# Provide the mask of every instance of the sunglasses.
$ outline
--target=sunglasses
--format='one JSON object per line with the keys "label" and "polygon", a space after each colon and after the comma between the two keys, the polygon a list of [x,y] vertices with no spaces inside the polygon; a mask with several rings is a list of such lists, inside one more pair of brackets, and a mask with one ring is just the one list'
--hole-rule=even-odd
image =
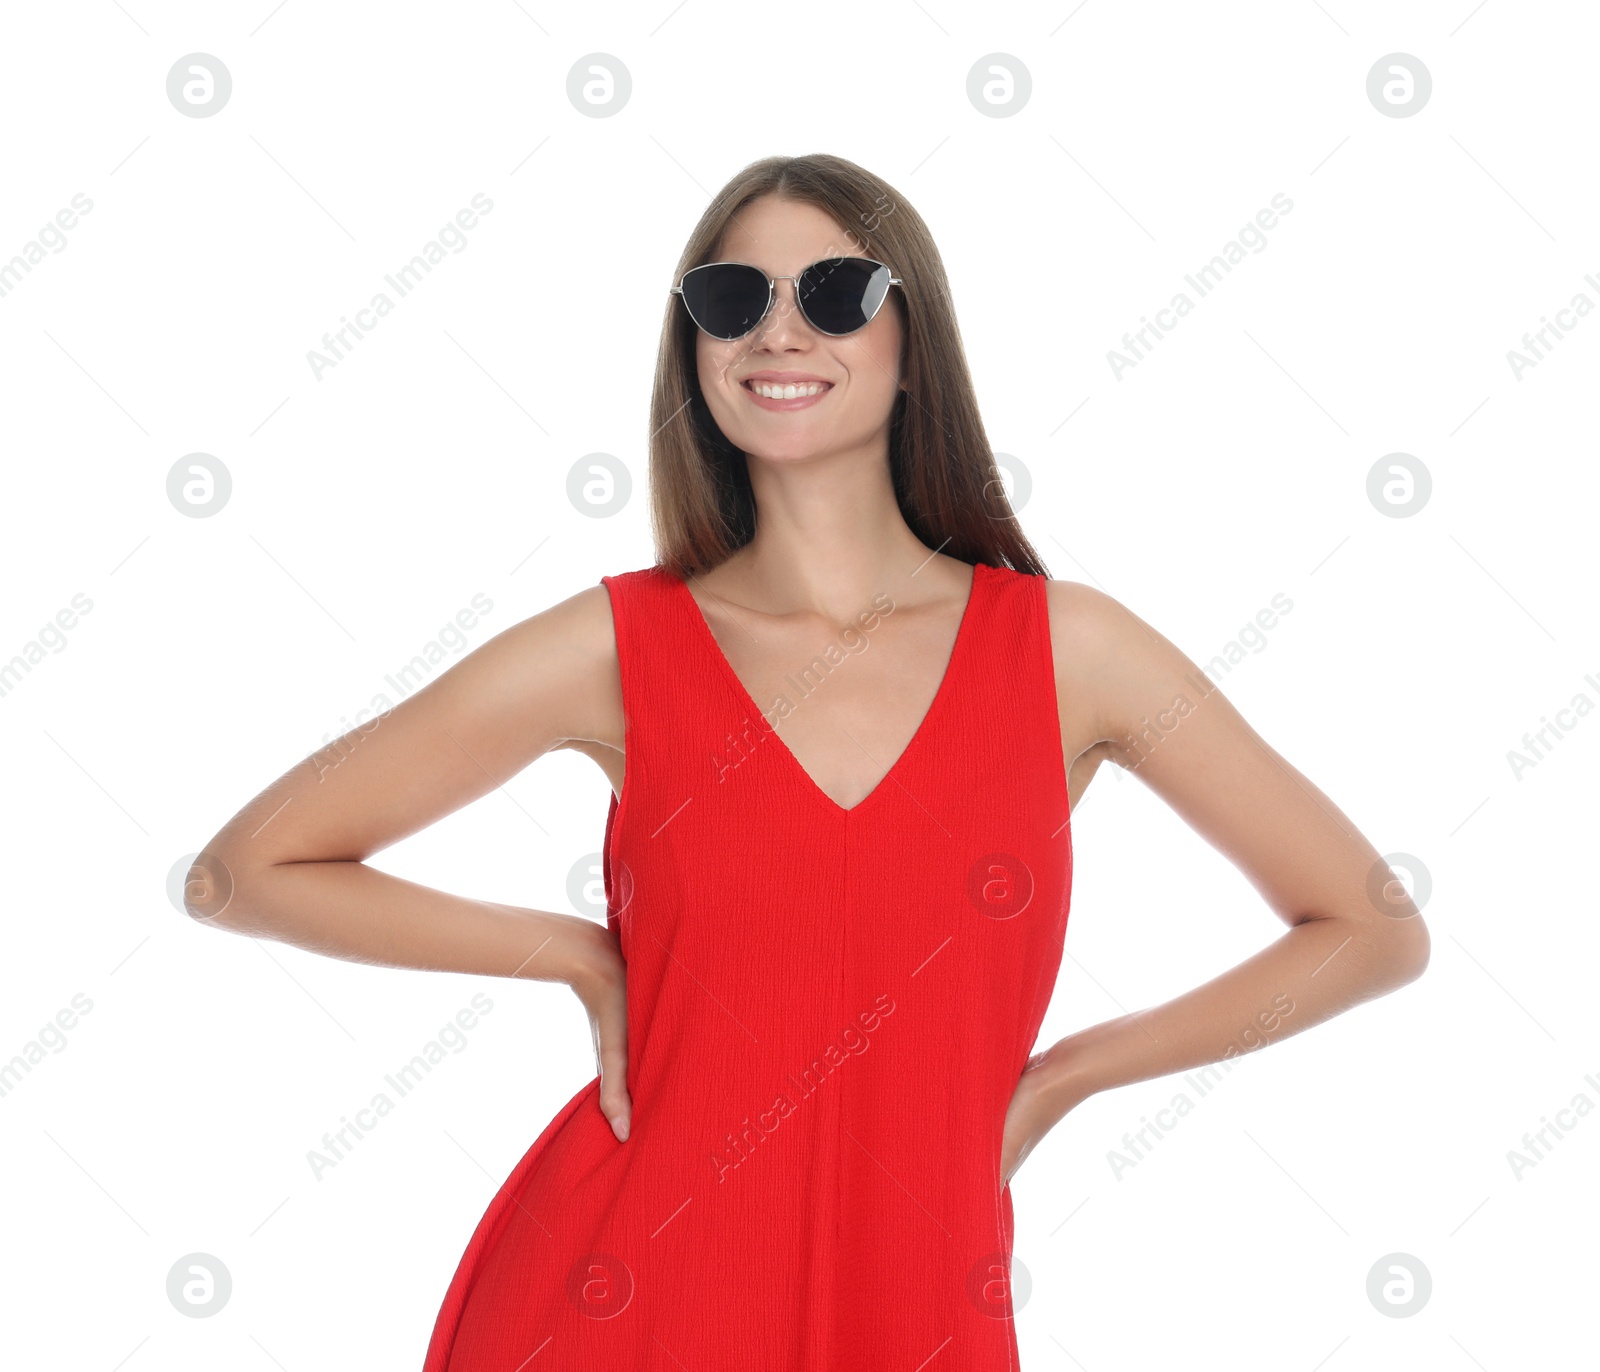
{"label": "sunglasses", "polygon": [[836,257],[815,262],[796,275],[771,278],[753,265],[735,262],[708,263],[687,271],[671,292],[681,296],[691,320],[706,334],[723,342],[745,337],[766,318],[776,298],[775,280],[794,280],[797,304],[805,320],[820,333],[838,337],[858,331],[873,319],[886,299],[890,285],[903,284],[884,263],[861,257]]}

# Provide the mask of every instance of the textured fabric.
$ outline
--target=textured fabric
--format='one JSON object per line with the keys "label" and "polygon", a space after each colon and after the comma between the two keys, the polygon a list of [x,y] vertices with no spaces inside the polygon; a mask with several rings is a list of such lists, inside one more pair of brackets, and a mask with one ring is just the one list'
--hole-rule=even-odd
{"label": "textured fabric", "polygon": [[[1009,1281],[1014,1212],[999,1173],[1005,1111],[1038,1034],[1062,957],[1072,876],[1068,803],[1043,578],[979,564],[939,692],[910,743],[875,791],[846,811],[812,782],[735,675],[685,582],[661,566],[607,577],[620,663],[626,734],[623,794],[610,800],[602,855],[608,914],[627,964],[631,1138],[619,1143],[598,1107],[598,1076],[566,1104],[515,1167],[472,1234],[438,1316],[423,1372],[625,1369],[629,1372],[999,1372],[1019,1366]],[[792,706],[871,644],[874,620],[789,680]]]}

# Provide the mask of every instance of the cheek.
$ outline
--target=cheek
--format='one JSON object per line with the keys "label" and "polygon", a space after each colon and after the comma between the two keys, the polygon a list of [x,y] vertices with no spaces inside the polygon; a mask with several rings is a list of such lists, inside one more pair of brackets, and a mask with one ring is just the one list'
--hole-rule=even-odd
{"label": "cheek", "polygon": [[863,345],[870,351],[870,360],[886,383],[892,387],[899,384],[903,346],[903,330],[895,319],[885,316],[888,312],[887,308],[875,323],[882,322],[886,327],[874,330],[870,325],[871,338]]}
{"label": "cheek", "polygon": [[696,344],[696,364],[702,391],[709,399],[727,390],[729,374],[737,358],[737,351],[717,343],[702,334]]}
{"label": "cheek", "polygon": [[899,383],[901,346],[898,336],[886,331],[884,335],[876,336],[869,341],[864,341],[852,369],[857,379],[876,390],[893,391]]}

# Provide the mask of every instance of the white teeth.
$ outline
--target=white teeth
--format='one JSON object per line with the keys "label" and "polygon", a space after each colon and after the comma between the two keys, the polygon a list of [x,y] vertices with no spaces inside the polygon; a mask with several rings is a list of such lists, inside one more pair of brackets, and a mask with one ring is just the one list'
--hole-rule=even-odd
{"label": "white teeth", "polygon": [[766,398],[775,399],[790,399],[814,395],[827,388],[824,383],[780,384],[754,381],[747,384],[752,391]]}

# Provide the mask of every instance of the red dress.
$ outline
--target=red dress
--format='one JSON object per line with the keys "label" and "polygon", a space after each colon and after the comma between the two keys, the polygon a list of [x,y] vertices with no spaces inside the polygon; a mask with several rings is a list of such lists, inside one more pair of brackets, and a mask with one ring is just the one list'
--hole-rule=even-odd
{"label": "red dress", "polygon": [[[1004,1114],[1042,1023],[1062,956],[1071,882],[1071,835],[1043,578],[978,564],[946,673],[916,734],[877,788],[847,811],[812,782],[734,673],[684,581],[661,566],[606,577],[617,637],[626,728],[625,786],[609,806],[602,858],[609,917],[627,964],[631,1138],[619,1143],[598,1106],[598,1076],[565,1105],[505,1180],[471,1237],[437,1317],[423,1372],[919,1372],[999,1372],[1019,1366],[1010,1287],[1011,1194],[999,1181]],[[820,657],[767,716],[780,720],[853,652],[869,649],[875,620]]]}

